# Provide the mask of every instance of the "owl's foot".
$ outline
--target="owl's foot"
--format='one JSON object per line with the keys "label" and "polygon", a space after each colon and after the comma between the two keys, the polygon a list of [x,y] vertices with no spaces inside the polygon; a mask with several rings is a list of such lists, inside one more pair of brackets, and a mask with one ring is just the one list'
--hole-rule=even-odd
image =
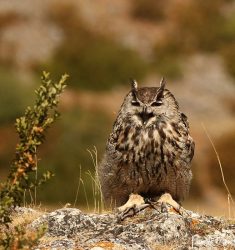
{"label": "owl's foot", "polygon": [[[183,210],[184,210],[181,205],[176,202],[169,193],[165,193],[157,200],[157,204],[161,204],[162,210],[169,212],[171,212],[172,207],[177,213],[182,214]],[[168,206],[167,205],[167,204],[171,206],[170,207]],[[153,202],[152,205],[154,204]]]}
{"label": "owl's foot", "polygon": [[118,215],[117,214],[118,220],[123,220],[127,217],[130,217],[136,214],[147,207],[149,207],[149,204],[145,204],[143,197],[137,194],[130,194],[128,201],[122,206],[117,209]]}
{"label": "owl's foot", "polygon": [[179,204],[175,201],[169,193],[164,193],[157,201],[153,201],[148,199],[144,200],[145,199],[141,196],[137,194],[132,194],[129,196],[129,200],[122,206],[117,209],[117,217],[118,221],[121,221],[128,217],[134,216],[136,214],[148,207],[152,207],[160,212],[175,212],[183,216],[183,215],[187,215],[187,210],[186,210]]}

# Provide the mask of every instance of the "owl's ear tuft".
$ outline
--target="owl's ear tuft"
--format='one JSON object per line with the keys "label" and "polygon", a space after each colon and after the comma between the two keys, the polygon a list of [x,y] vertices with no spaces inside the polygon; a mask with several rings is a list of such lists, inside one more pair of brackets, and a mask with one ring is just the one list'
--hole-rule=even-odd
{"label": "owl's ear tuft", "polygon": [[131,85],[132,91],[136,92],[138,88],[138,84],[136,80],[134,79],[130,79],[130,83]]}
{"label": "owl's ear tuft", "polygon": [[160,88],[158,89],[164,90],[165,88],[166,82],[164,77],[163,76],[160,82]]}
{"label": "owl's ear tuft", "polygon": [[164,77],[163,76],[160,82],[160,86],[157,92],[157,99],[159,99],[163,97],[164,90],[165,88],[166,82]]}

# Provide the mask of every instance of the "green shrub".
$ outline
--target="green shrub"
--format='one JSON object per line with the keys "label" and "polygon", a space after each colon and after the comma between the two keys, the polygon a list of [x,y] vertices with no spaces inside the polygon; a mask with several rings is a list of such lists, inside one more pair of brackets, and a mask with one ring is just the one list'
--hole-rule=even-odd
{"label": "green shrub", "polygon": [[43,142],[45,138],[45,133],[59,115],[57,110],[58,102],[58,98],[66,86],[65,82],[68,75],[64,75],[59,82],[52,82],[49,78],[49,73],[44,72],[42,78],[42,83],[36,92],[37,99],[36,97],[35,105],[26,109],[25,115],[16,120],[16,129],[19,136],[19,141],[16,147],[15,157],[12,163],[8,177],[5,183],[0,183],[0,223],[7,225],[11,220],[10,215],[10,211],[13,207],[22,205],[25,191],[35,191],[35,188],[43,183],[51,177],[51,173],[48,171],[39,176],[37,175],[38,167],[38,163],[37,152],[38,148]]}
{"label": "green shrub", "polygon": [[[28,225],[20,225],[18,226],[14,226],[16,227],[3,231],[5,232],[0,232],[0,249],[12,249],[16,250],[21,249],[28,250],[32,249],[38,245],[40,238],[44,235],[46,231],[46,227],[44,226],[40,227],[39,229],[34,231],[30,230],[27,230],[26,227]],[[5,248],[1,248],[1,246],[3,247]]]}

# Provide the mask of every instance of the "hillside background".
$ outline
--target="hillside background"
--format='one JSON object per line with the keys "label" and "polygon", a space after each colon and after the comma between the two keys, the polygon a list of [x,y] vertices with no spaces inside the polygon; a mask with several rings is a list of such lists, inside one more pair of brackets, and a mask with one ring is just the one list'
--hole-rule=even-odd
{"label": "hillside background", "polygon": [[96,147],[98,154],[98,162],[102,157],[106,141],[123,98],[129,89],[128,78],[136,78],[140,85],[157,86],[163,75],[167,80],[167,86],[175,95],[183,112],[187,114],[191,127],[191,133],[197,143],[193,166],[194,179],[189,199],[185,203],[186,207],[218,215],[227,215],[228,211],[227,198],[216,156],[203,128],[203,123],[215,144],[222,162],[225,178],[232,194],[235,195],[235,25],[235,0],[196,1],[170,0],[121,0],[115,1],[103,0],[91,1],[76,0],[58,1],[52,0],[34,1],[0,0],[0,182],[6,178],[17,141],[17,137],[14,128],[14,120],[23,113],[25,108],[33,102],[33,90],[39,86],[41,70],[50,71],[52,76],[56,79],[65,72],[70,75],[69,86],[62,98],[60,110],[62,114],[61,118],[48,134],[45,144],[40,152],[39,169],[49,169],[55,173],[55,177],[37,192],[37,203],[43,206],[60,207],[67,203],[74,204],[80,176],[83,180],[86,187],[80,187],[76,206],[86,206],[85,192],[87,193],[90,206],[92,208],[92,179],[87,172],[94,173],[94,165],[88,150],[92,150]]}

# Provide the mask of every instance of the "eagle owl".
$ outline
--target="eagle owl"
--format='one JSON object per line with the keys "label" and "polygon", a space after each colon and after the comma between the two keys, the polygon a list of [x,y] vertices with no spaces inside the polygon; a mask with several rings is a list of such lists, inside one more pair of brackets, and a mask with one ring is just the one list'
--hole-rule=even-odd
{"label": "eagle owl", "polygon": [[125,203],[131,193],[138,194],[146,198],[156,198],[165,193],[169,193],[177,202],[181,202],[185,198],[188,193],[192,176],[190,165],[194,152],[194,142],[192,138],[189,134],[189,127],[187,118],[179,109],[178,103],[171,92],[165,88],[165,82],[163,78],[159,87],[146,87],[138,88],[136,80],[131,81],[132,88],[124,99],[110,135],[106,146],[106,150],[102,161],[98,168],[98,172],[104,201],[107,206],[119,206]]}

